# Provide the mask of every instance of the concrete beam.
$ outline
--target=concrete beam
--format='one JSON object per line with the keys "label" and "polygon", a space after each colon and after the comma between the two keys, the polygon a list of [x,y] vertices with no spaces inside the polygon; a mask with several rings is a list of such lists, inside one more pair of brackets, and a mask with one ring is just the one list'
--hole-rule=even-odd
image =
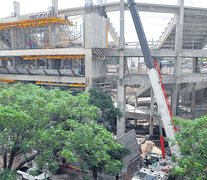
{"label": "concrete beam", "polygon": [[[125,85],[131,85],[138,84],[144,86],[142,85],[146,85],[150,84],[149,78],[147,74],[128,74],[130,75],[125,75],[124,82]],[[194,73],[190,73],[186,74],[187,73],[182,73],[180,77],[179,81],[182,85],[184,83],[199,82],[203,82],[207,81],[207,74]],[[162,75],[162,78],[163,84],[169,85],[171,84],[172,86],[175,82],[175,77],[171,75]]]}
{"label": "concrete beam", "polygon": [[[175,13],[179,8],[179,6],[175,5],[167,5],[159,4],[141,3],[136,3],[138,11],[154,12],[165,13]],[[83,7],[80,7],[76,8],[71,8],[59,10],[59,15],[71,16],[80,15],[84,14],[85,12],[85,8]],[[106,12],[110,12],[119,11],[120,9],[120,4],[119,2],[116,2],[112,3],[107,3],[105,6],[105,10]],[[124,5],[124,9],[126,10],[130,10],[128,9],[128,5],[126,2]]]}
{"label": "concrete beam", "polygon": [[0,79],[11,79],[19,81],[44,81],[48,82],[65,83],[85,83],[85,77],[76,77],[60,76],[52,76],[36,75],[22,75],[6,74],[0,74]]}
{"label": "concrete beam", "polygon": [[186,74],[181,76],[180,82],[183,83],[193,83],[196,82],[194,83],[199,82],[206,82],[207,80],[207,74],[202,74],[196,73],[194,74]]}
{"label": "concrete beam", "polygon": [[[162,50],[157,49],[153,49],[152,51],[151,49],[151,53],[153,57],[174,57],[176,56],[175,51],[171,50],[166,50],[160,49]],[[143,57],[143,54],[141,49],[133,48],[129,48],[131,49],[125,49],[124,51],[124,55],[127,57]],[[118,49],[105,49],[105,50],[109,56],[119,57],[119,53]]]}
{"label": "concrete beam", "polygon": [[[173,13],[173,14],[177,12],[179,8],[179,6],[177,5],[156,4],[150,3],[136,3],[137,7],[137,8],[139,11],[150,12],[169,13]],[[70,8],[59,10],[59,14],[62,15],[70,16],[81,15],[85,13],[85,8],[83,7],[79,7],[75,8]],[[185,7],[185,14],[207,16],[207,9],[205,8],[189,7]],[[120,4],[119,2],[115,2],[113,3],[107,3],[105,7],[106,12],[120,11]],[[126,2],[125,5],[125,10],[128,10],[128,6]]]}
{"label": "concrete beam", "polygon": [[63,15],[66,16],[70,16],[83,15],[85,12],[85,7],[77,7],[75,8],[70,8],[59,10],[58,13],[61,17]]}
{"label": "concrete beam", "polygon": [[[146,85],[150,84],[150,80],[149,79],[148,74],[127,74],[129,75],[125,75],[124,80],[124,84],[126,85],[130,85],[128,86],[136,84],[142,85]],[[175,82],[175,78],[171,75],[162,75],[162,80],[164,84],[174,84]]]}
{"label": "concrete beam", "polygon": [[67,48],[61,49],[61,48],[59,49],[36,49],[20,50],[6,50],[0,51],[0,57],[5,56],[30,56],[47,55],[83,55],[85,54],[87,50],[83,48]]}
{"label": "concrete beam", "polygon": [[182,55],[183,57],[187,57],[192,58],[190,57],[194,58],[198,57],[202,58],[206,58],[207,56],[207,50],[184,50],[182,51]]}
{"label": "concrete beam", "polygon": [[[149,3],[136,3],[137,7],[139,11],[150,12],[166,13],[170,13],[174,14],[175,13],[179,10],[179,6],[177,5],[156,4]],[[85,7],[77,7],[75,8],[70,8],[59,10],[58,13],[61,17],[63,15],[66,16],[70,16],[83,15],[85,12]],[[207,16],[207,9],[205,8],[189,7],[185,7],[185,14],[193,15],[206,16]],[[106,12],[120,11],[120,4],[119,2],[115,2],[113,3],[107,3],[105,7]],[[29,19],[29,16],[32,14],[29,14],[21,16],[18,18],[11,17],[7,18],[2,18],[0,19],[0,23],[7,22],[12,22],[20,20]],[[128,10],[128,6],[126,2],[125,5],[125,10]]]}

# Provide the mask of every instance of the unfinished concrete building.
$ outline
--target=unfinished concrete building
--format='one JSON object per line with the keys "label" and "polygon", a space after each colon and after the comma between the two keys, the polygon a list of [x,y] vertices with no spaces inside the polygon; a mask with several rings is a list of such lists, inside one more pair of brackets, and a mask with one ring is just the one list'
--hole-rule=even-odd
{"label": "unfinished concrete building", "polygon": [[[99,0],[94,6],[92,0],[85,0],[85,7],[71,8],[58,10],[58,0],[52,0],[52,7],[50,11],[40,13],[24,15],[20,15],[20,3],[14,2],[14,17],[0,19],[0,81],[7,82],[15,81],[32,82],[38,84],[63,86],[79,88],[86,90],[92,87],[98,86],[110,91],[124,115],[121,121],[117,121],[117,132],[118,136],[125,134],[125,126],[127,118],[135,119],[139,120],[148,116],[152,125],[157,116],[156,101],[150,83],[145,65],[142,59],[143,55],[138,42],[131,43],[125,42],[124,31],[125,18],[125,13],[128,9],[127,3],[122,0],[120,2],[108,3]],[[207,56],[206,43],[207,45],[207,34],[206,25],[207,9],[184,6],[184,0],[178,0],[178,5],[137,3],[137,7],[140,11],[145,12],[164,13],[173,14],[174,16],[162,33],[159,40],[150,44],[152,55],[155,61],[162,59],[162,73],[163,81],[171,106],[174,116],[179,116],[187,118],[195,118],[207,113],[207,65],[204,60]],[[107,12],[113,12],[120,11],[120,35],[117,34],[115,28],[107,16]],[[79,26],[68,19],[75,16],[81,16],[82,22]],[[114,42],[109,42],[109,33]],[[150,134],[153,134],[151,125]]]}

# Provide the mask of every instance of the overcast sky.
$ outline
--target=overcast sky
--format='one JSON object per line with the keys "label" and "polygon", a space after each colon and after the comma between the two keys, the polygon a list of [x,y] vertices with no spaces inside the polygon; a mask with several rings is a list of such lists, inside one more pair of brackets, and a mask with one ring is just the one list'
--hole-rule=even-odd
{"label": "overcast sky", "polygon": [[[140,14],[145,31],[148,40],[157,40],[168,23],[173,16],[173,14],[151,13],[145,13],[141,12]],[[20,10],[21,14],[25,14],[39,12],[48,10],[48,6],[51,6],[51,0],[15,0],[21,2],[20,3]],[[131,18],[128,11],[126,11],[125,16],[125,40],[128,41],[138,41],[136,40],[138,39],[134,38],[135,32]],[[6,17],[10,16],[13,11],[13,2],[14,0],[0,0],[0,18]],[[73,7],[85,6],[84,5],[85,0],[59,0],[59,9],[63,9]],[[207,1],[205,0],[185,0],[185,6],[190,6],[207,8]],[[177,4],[177,0],[136,0],[136,2],[152,3],[167,4]],[[118,33],[119,31],[119,19],[116,17],[119,17],[119,12],[116,12],[112,13],[108,13],[108,17],[110,18],[116,29]],[[106,0],[107,3],[113,2],[117,2],[119,0]]]}

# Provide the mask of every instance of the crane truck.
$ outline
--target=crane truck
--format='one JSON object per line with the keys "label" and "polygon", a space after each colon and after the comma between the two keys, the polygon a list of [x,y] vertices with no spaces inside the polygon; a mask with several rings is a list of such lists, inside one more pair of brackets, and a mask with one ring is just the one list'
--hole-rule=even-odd
{"label": "crane truck", "polygon": [[[153,61],[149,47],[147,41],[141,21],[139,14],[136,8],[136,4],[135,4],[134,0],[126,0],[128,1],[128,5],[134,24],[136,31],[141,47],[144,57],[147,66],[149,70],[148,73],[152,88],[154,92],[155,97],[157,101],[158,108],[158,112],[161,118],[162,123],[166,133],[167,138],[172,139],[170,140],[175,140],[175,135],[176,127],[173,126],[172,113],[163,84],[161,80],[161,74],[160,74],[158,65]],[[171,153],[176,154],[178,154],[178,150],[179,148],[177,144],[173,146],[171,142],[169,142]],[[160,136],[162,155],[163,159],[165,159],[164,140],[163,136]],[[160,159],[155,156],[157,155],[149,154],[148,155],[151,159],[155,159],[159,160]],[[159,164],[159,161],[155,161],[158,162]],[[151,169],[152,171],[152,168],[148,168]]]}

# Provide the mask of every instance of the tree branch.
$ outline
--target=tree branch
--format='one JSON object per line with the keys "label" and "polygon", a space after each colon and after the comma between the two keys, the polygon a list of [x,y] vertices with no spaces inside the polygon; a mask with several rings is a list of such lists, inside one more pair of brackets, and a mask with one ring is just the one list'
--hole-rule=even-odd
{"label": "tree branch", "polygon": [[22,166],[28,162],[29,162],[35,159],[35,158],[39,153],[39,151],[29,157],[25,160],[20,163],[17,167],[17,168],[14,169],[17,170],[21,168]]}

